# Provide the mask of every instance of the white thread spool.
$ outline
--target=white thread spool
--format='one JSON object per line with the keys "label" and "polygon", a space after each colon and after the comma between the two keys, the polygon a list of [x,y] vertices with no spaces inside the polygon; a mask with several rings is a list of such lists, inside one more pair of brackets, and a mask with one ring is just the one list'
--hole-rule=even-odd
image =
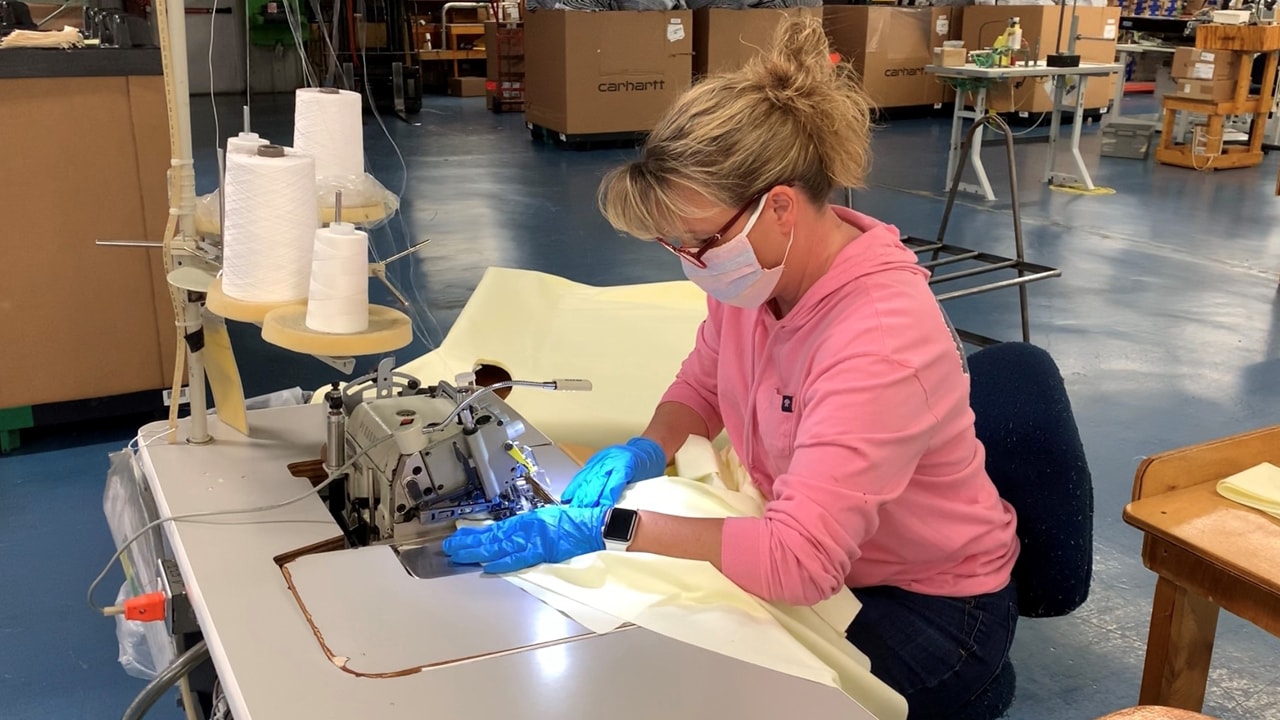
{"label": "white thread spool", "polygon": [[267,140],[252,132],[242,132],[237,136],[226,139],[226,152],[229,154],[256,154],[258,148],[269,143]]}
{"label": "white thread spool", "polygon": [[295,93],[295,118],[294,149],[311,155],[315,160],[317,177],[326,179],[364,176],[362,109],[362,96],[358,93],[332,88],[300,88]]}
{"label": "white thread spool", "polygon": [[297,301],[307,297],[315,232],[318,222],[314,162],[309,156],[287,152],[281,146],[263,145],[254,155],[229,153],[226,157],[225,215],[222,288],[228,297],[247,302],[272,303]]}
{"label": "white thread spool", "polygon": [[306,326],[313,331],[339,334],[349,334],[366,331],[369,323],[368,262],[368,235],[349,223],[341,222],[341,193],[337,193],[335,204],[335,222],[328,227],[315,230],[315,243],[306,317]]}

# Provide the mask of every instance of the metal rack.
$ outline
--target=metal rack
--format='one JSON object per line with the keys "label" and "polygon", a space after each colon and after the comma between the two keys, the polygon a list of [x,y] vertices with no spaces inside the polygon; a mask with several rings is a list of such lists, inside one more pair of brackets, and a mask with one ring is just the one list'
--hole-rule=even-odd
{"label": "metal rack", "polygon": [[[930,285],[935,286],[998,271],[1012,270],[1015,277],[936,294],[940,302],[1013,287],[1018,288],[1023,342],[1030,342],[1029,315],[1027,284],[1060,276],[1061,270],[1026,261],[1019,205],[1013,143],[1013,132],[1001,117],[989,114],[977,119],[968,131],[950,185],[946,204],[936,238],[931,240],[908,236],[901,240],[921,257],[920,265],[931,272]],[[970,158],[970,149],[979,130],[988,125],[1004,136],[1008,163],[1012,220],[1014,233],[1014,255],[1007,257],[949,244],[944,240],[962,178]],[[958,329],[958,333],[965,342],[981,347],[997,344],[1001,341],[974,332]],[[965,261],[979,265],[946,273],[941,270]]]}

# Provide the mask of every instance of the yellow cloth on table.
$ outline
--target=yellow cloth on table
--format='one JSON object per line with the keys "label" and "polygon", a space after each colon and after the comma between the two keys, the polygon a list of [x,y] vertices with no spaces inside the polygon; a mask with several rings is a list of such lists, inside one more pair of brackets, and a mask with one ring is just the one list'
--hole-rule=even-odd
{"label": "yellow cloth on table", "polygon": [[[871,674],[869,659],[846,640],[844,632],[861,606],[849,590],[811,608],[766,602],[743,591],[709,563],[641,553],[605,551],[582,556],[564,563],[538,566],[507,577],[522,588],[537,587],[532,593],[599,633],[625,621],[668,637],[780,672],[840,689],[879,719],[900,720],[906,717],[906,700]],[[643,481],[629,488],[618,505],[692,517],[762,516],[764,500],[744,478],[731,453],[718,459],[709,441],[693,437],[677,457],[677,476]],[[578,608],[591,608],[589,616],[579,617]],[[618,622],[600,625],[601,614]]]}
{"label": "yellow cloth on table", "polygon": [[1270,463],[1263,463],[1219,481],[1217,488],[1218,493],[1230,500],[1267,513],[1280,519],[1280,468]]}

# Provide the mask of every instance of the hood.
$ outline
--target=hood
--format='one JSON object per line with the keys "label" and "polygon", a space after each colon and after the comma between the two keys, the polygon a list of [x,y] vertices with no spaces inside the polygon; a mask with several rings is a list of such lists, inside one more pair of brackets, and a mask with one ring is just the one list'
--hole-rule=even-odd
{"label": "hood", "polygon": [[862,231],[861,235],[841,250],[826,273],[807,291],[793,310],[782,321],[786,324],[805,321],[822,305],[824,300],[850,283],[873,274],[887,271],[904,270],[917,273],[927,278],[930,272],[920,266],[916,254],[902,243],[900,231],[895,227],[845,207],[833,206],[833,210],[841,220]]}

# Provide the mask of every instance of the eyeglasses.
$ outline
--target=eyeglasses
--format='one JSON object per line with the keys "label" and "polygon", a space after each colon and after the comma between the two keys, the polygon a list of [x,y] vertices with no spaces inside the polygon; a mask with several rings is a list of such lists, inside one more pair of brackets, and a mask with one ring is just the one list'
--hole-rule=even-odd
{"label": "eyeglasses", "polygon": [[661,237],[655,238],[661,245],[684,260],[701,269],[706,269],[706,263],[701,259],[705,254],[723,239],[724,234],[745,214],[754,207],[769,191],[765,191],[755,196],[738,210],[729,221],[722,226],[715,234],[700,240],[695,240],[691,246],[676,245]]}

